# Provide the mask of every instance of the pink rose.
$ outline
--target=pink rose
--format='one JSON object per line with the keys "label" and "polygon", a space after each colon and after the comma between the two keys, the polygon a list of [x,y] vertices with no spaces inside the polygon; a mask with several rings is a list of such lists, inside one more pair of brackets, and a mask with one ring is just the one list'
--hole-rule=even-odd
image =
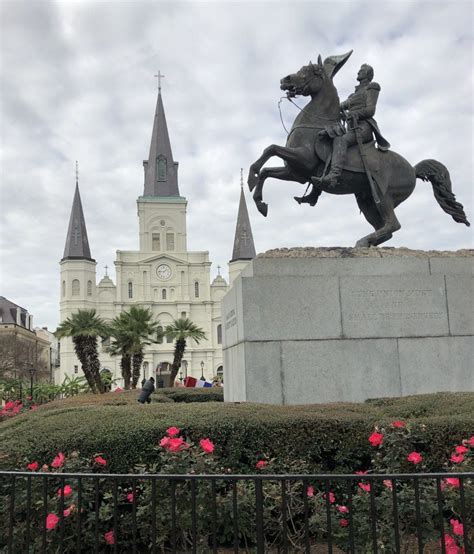
{"label": "pink rose", "polygon": [[177,437],[179,438],[169,438],[165,446],[169,451],[174,452],[178,452],[183,450],[189,447],[189,444],[185,442],[183,438],[181,437]]}
{"label": "pink rose", "polygon": [[423,458],[422,457],[418,452],[413,451],[407,456],[407,460],[415,465],[421,462]]}
{"label": "pink rose", "polygon": [[127,495],[127,500],[131,503],[133,503],[134,499],[134,495],[133,492],[132,492]]}
{"label": "pink rose", "polygon": [[101,456],[98,456],[94,457],[94,462],[99,465],[101,466],[105,466],[107,465],[107,461],[102,457]]}
{"label": "pink rose", "polygon": [[65,455],[61,452],[59,452],[55,458],[54,458],[52,463],[51,464],[52,467],[57,469],[58,468],[62,467],[65,461]]}
{"label": "pink rose", "polygon": [[406,427],[406,423],[402,421],[398,420],[397,420],[391,423],[392,428],[393,427],[396,428],[402,428]]}
{"label": "pink rose", "polygon": [[464,461],[464,455],[462,454],[454,454],[450,456],[450,461],[457,464],[458,463],[460,463]]}
{"label": "pink rose", "polygon": [[[329,503],[331,504],[335,503],[335,496],[333,492],[329,492],[328,499],[329,497]],[[326,494],[325,495],[324,493],[323,498],[326,499]]]}
{"label": "pink rose", "polygon": [[55,514],[53,513],[49,513],[46,519],[46,528],[49,530],[54,530],[57,525],[59,521],[59,517]]}
{"label": "pink rose", "polygon": [[170,439],[169,437],[163,437],[160,441],[159,445],[165,448],[167,447]]}
{"label": "pink rose", "polygon": [[105,541],[110,545],[114,545],[115,544],[115,540],[114,531],[112,530],[104,534]]}
{"label": "pink rose", "polygon": [[313,497],[314,495],[314,487],[312,486],[308,486],[307,489],[307,497]]}
{"label": "pink rose", "polygon": [[339,525],[342,527],[347,527],[349,524],[349,520],[345,519],[341,519],[339,522]]}
{"label": "pink rose", "polygon": [[172,426],[174,427],[169,427],[166,431],[169,437],[174,437],[180,434],[180,429],[176,427]]}
{"label": "pink rose", "polygon": [[379,446],[382,444],[384,436],[383,434],[376,432],[374,432],[368,439],[371,445],[375,447]]}
{"label": "pink rose", "polygon": [[464,454],[468,452],[469,450],[469,449],[462,445],[459,445],[455,447],[455,450],[457,454]]}
{"label": "pink rose", "polygon": [[33,462],[27,465],[28,470],[33,471],[37,471],[39,466],[38,462],[36,461]]}
{"label": "pink rose", "polygon": [[338,505],[337,508],[339,512],[345,514],[345,513],[349,513],[349,508],[347,506],[343,505]]}
{"label": "pink rose", "polygon": [[266,466],[268,462],[264,460],[259,460],[256,464],[255,468],[260,470],[262,469]]}
{"label": "pink rose", "polygon": [[58,490],[58,495],[60,498],[62,493],[64,497],[67,497],[71,495],[73,491],[70,485],[65,485],[64,489],[63,490],[61,489]]}
{"label": "pink rose", "polygon": [[468,441],[467,441],[470,447],[474,448],[474,436],[471,436],[469,440],[468,438]]}
{"label": "pink rose", "polygon": [[212,453],[214,450],[214,444],[207,438],[200,440],[200,445],[204,452],[208,453]]}
{"label": "pink rose", "polygon": [[460,536],[463,536],[464,534],[463,524],[458,520],[454,519],[451,519],[450,522],[452,529],[453,533]]}
{"label": "pink rose", "polygon": [[366,471],[358,470],[360,471],[356,471],[355,474],[358,475],[365,475],[369,472],[367,471]]}
{"label": "pink rose", "polygon": [[391,480],[383,480],[383,485],[390,490],[393,490],[393,485]]}
{"label": "pink rose", "polygon": [[443,491],[445,487],[448,486],[455,488],[460,488],[460,482],[459,478],[445,478],[441,486],[441,487]]}
{"label": "pink rose", "polygon": [[366,492],[370,492],[371,488],[371,487],[370,483],[358,483],[359,488],[360,488]]}
{"label": "pink rose", "polygon": [[63,515],[65,517],[69,517],[69,516],[73,511],[75,507],[75,505],[73,504],[68,507],[68,508],[64,510]]}

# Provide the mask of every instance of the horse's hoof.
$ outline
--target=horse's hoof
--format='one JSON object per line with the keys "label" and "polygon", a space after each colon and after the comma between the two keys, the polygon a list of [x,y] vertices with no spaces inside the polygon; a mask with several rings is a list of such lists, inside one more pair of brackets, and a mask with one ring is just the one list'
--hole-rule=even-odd
{"label": "horse's hoof", "polygon": [[363,248],[370,247],[371,245],[371,244],[367,238],[363,238],[359,240],[358,240],[355,246],[357,248]]}
{"label": "horse's hoof", "polygon": [[300,197],[294,196],[294,200],[299,204],[301,204],[302,200],[303,197]]}
{"label": "horse's hoof", "polygon": [[265,217],[267,217],[268,210],[268,206],[267,204],[263,202],[259,202],[258,204],[257,202],[257,208],[260,213]]}

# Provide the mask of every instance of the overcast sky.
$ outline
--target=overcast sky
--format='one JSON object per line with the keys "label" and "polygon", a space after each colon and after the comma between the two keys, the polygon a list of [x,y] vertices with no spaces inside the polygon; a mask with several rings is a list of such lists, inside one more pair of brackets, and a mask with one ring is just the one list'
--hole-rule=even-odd
{"label": "overcast sky", "polygon": [[[372,65],[381,88],[375,119],[395,150],[413,164],[434,157],[449,167],[455,194],[473,221],[473,188],[472,141],[473,122],[472,53],[473,5],[471,1],[323,2],[149,2],[87,1],[65,2],[1,0],[1,280],[0,293],[35,315],[35,324],[56,328],[59,315],[59,261],[62,257],[75,185],[75,159],[79,160],[81,194],[92,255],[97,261],[97,280],[103,276],[105,264],[113,268],[116,250],[138,249],[137,197],[143,193],[143,161],[148,155],[157,90],[156,70],[163,72],[163,98],[174,157],[179,163],[179,192],[188,199],[188,249],[209,250],[213,277],[221,265],[227,278],[227,263],[231,256],[240,189],[240,166],[245,171],[269,143],[285,144],[286,136],[278,114],[279,79],[318,57],[355,51],[334,80],[342,101],[354,90],[358,68],[365,62]],[[296,183],[268,180],[263,194],[270,207],[267,220],[258,213],[246,188],[246,195],[257,252],[280,247],[303,246],[352,246],[372,229],[357,209],[355,198],[323,194],[316,207],[298,206],[292,196],[303,194],[305,186]],[[396,210],[402,228],[386,246],[404,246],[416,249],[472,249],[472,230],[453,221],[436,203],[429,183],[418,181],[414,194]],[[299,111],[286,100],[281,105],[287,129]]]}

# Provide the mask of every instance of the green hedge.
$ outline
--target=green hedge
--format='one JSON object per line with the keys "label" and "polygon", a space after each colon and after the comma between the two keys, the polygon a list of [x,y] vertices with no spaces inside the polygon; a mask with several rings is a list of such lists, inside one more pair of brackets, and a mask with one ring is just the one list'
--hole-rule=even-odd
{"label": "green hedge", "polygon": [[175,388],[159,389],[153,394],[154,400],[157,396],[164,395],[175,402],[184,402],[188,403],[199,402],[223,402],[224,399],[223,394],[223,387],[201,388],[192,388],[179,387]]}
{"label": "green hedge", "polygon": [[154,448],[169,426],[178,426],[189,440],[196,441],[207,436],[216,444],[216,454],[222,456],[225,464],[237,471],[254,472],[256,460],[263,458],[273,459],[276,470],[283,472],[290,464],[299,463],[304,472],[350,472],[368,467],[373,450],[367,439],[376,424],[387,424],[397,418],[426,427],[422,441],[412,447],[423,452],[427,470],[441,470],[454,445],[462,439],[472,435],[474,427],[474,393],[450,393],[374,401],[361,404],[338,404],[299,406],[273,406],[254,404],[232,404],[212,402],[193,404],[181,402],[138,404],[134,393],[113,396],[111,406],[111,395],[103,395],[104,406],[100,404],[101,397],[95,396],[90,403],[83,399],[73,398],[45,405],[36,411],[15,417],[0,424],[0,469],[23,468],[26,460],[49,464],[58,451],[69,453],[77,449],[86,457],[100,452],[107,458],[109,471],[124,472],[136,464],[154,458]]}

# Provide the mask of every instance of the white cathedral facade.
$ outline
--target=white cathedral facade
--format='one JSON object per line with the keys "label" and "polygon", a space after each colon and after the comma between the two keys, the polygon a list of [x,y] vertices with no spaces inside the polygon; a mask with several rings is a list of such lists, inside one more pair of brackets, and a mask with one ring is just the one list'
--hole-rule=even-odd
{"label": "white cathedral facade", "polygon": [[[138,197],[139,251],[117,251],[116,268],[116,284],[107,276],[96,282],[96,261],[92,258],[77,180],[63,258],[60,262],[60,322],[79,309],[94,309],[107,322],[133,305],[151,309],[155,319],[163,328],[174,319],[187,318],[204,330],[207,338],[198,344],[189,340],[179,377],[187,376],[211,378],[224,374],[222,348],[221,300],[230,286],[219,274],[211,283],[209,251],[188,251],[186,226],[187,200],[180,193],[178,185],[178,164],[173,158],[161,94],[159,90],[148,159],[143,162],[145,178],[143,195]],[[232,257],[229,263],[230,283],[255,255],[255,249],[242,187]],[[165,377],[173,360],[174,344],[165,337],[162,342],[146,347],[141,377]],[[65,376],[82,376],[80,363],[75,355],[72,339],[60,339],[60,366],[55,375],[55,382],[62,382]],[[110,371],[118,384],[121,378],[120,358],[109,356],[105,343],[99,346],[101,367]]]}

